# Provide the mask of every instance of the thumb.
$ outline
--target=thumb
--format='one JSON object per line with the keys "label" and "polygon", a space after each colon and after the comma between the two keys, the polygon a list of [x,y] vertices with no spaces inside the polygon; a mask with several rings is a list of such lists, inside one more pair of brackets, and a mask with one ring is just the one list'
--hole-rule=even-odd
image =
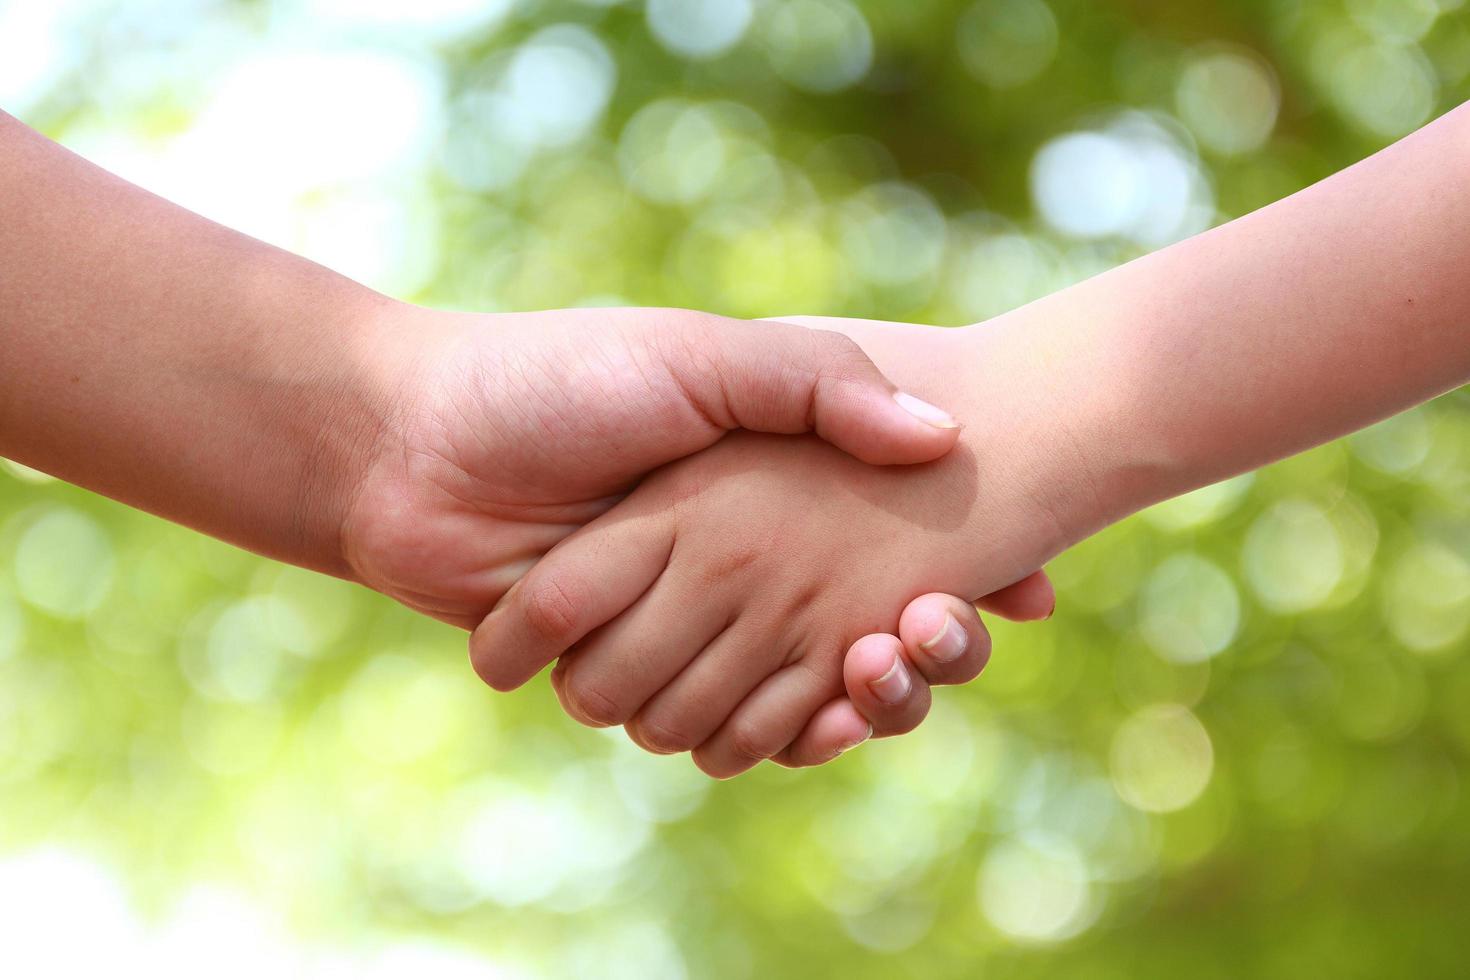
{"label": "thumb", "polygon": [[698,358],[671,359],[670,364],[685,391],[705,416],[735,427],[770,433],[811,432],[860,460],[873,464],[913,464],[937,459],[956,447],[960,424],[945,411],[912,394],[897,390],[852,339],[838,333],[779,322],[717,319],[710,322]]}

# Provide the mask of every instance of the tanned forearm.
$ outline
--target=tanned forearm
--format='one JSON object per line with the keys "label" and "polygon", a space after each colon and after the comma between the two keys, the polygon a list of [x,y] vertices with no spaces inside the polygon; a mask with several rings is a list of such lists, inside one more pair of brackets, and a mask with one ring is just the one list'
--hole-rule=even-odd
{"label": "tanned forearm", "polygon": [[378,326],[396,304],[321,267],[210,222],[108,174],[0,112],[0,454],[276,558],[337,574],[345,572],[337,545],[339,481],[350,480],[356,446],[378,427],[378,379],[366,376],[364,348],[380,341]]}

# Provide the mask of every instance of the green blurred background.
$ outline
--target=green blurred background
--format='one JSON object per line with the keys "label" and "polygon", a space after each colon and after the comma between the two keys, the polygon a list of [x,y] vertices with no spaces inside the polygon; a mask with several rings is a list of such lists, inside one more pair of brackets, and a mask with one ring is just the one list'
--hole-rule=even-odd
{"label": "green blurred background", "polygon": [[[1470,410],[1457,394],[1358,436],[1141,514],[1054,563],[1061,610],[1046,625],[996,626],[996,657],[979,683],[941,693],[924,728],[810,772],[764,768],[725,785],[563,719],[545,685],[493,696],[466,669],[463,637],[353,587],[255,558],[7,463],[0,463],[0,963],[64,972],[99,966],[151,974],[565,977],[1164,977],[1465,976],[1470,908]],[[583,0],[0,1],[0,105],[99,163],[197,210],[413,301],[485,310],[621,303],[684,305],[742,316],[804,312],[958,323],[979,320],[1278,198],[1357,160],[1470,96],[1470,13],[1459,0]]]}

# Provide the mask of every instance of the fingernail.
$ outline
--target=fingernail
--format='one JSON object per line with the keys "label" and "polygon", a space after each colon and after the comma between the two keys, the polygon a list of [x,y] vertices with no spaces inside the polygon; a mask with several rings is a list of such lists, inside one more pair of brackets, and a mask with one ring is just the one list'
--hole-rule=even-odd
{"label": "fingernail", "polygon": [[911,681],[900,657],[895,656],[892,667],[878,679],[869,682],[870,689],[879,700],[887,704],[897,704],[906,698],[911,689]]}
{"label": "fingernail", "polygon": [[936,406],[905,392],[899,391],[893,395],[894,400],[906,411],[927,424],[940,428],[956,428],[960,425],[953,416]]}
{"label": "fingernail", "polygon": [[873,735],[873,727],[869,722],[863,734],[856,738],[841,744],[833,756],[835,758],[868,740]]}
{"label": "fingernail", "polygon": [[936,662],[947,663],[956,659],[964,653],[968,645],[965,631],[951,614],[946,613],[944,622],[940,630],[930,639],[919,644],[920,649]]}
{"label": "fingernail", "polygon": [[1052,606],[1050,610],[1043,619],[1046,620],[1050,620],[1055,614],[1057,606],[1057,600],[1054,595]]}

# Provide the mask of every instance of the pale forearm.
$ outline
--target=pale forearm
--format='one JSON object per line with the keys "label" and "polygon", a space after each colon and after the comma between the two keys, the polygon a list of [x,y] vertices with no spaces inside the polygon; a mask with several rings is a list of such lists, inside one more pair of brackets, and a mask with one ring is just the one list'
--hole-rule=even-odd
{"label": "pale forearm", "polygon": [[1470,112],[1464,106],[1394,146],[1286,200],[967,331],[976,358],[1005,366],[1003,381],[1023,404],[1016,411],[1057,413],[1059,458],[1092,482],[1067,504],[1083,514],[1079,535],[1156,501],[1293,454],[1396,413],[1470,380]]}
{"label": "pale forearm", "polygon": [[329,572],[344,572],[335,542],[339,481],[348,479],[356,444],[373,436],[376,379],[365,378],[366,352],[393,303],[316,265],[205,220],[111,176],[0,113],[0,436],[0,454],[258,551]]}

